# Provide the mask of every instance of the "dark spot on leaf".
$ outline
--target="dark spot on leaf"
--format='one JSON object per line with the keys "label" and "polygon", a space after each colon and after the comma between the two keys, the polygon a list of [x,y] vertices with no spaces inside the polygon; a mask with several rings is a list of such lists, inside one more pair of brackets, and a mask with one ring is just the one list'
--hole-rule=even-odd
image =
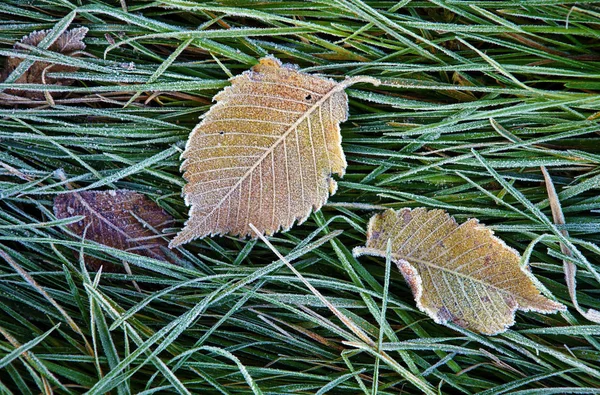
{"label": "dark spot on leaf", "polygon": [[457,318],[444,305],[443,307],[442,307],[438,310],[437,315],[440,320],[447,321],[452,321]]}
{"label": "dark spot on leaf", "polygon": [[310,94],[308,94],[305,98],[305,100],[311,100],[312,99],[312,95]]}
{"label": "dark spot on leaf", "polygon": [[248,74],[248,78],[252,81],[256,81],[258,82],[264,80],[263,75],[255,70],[256,66],[254,67],[253,68],[253,72]]}

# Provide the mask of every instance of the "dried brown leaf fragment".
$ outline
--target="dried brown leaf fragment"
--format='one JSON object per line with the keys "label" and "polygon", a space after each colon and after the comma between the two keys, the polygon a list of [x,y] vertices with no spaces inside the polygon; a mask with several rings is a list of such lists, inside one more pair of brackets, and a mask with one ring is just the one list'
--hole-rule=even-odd
{"label": "dried brown leaf fragment", "polygon": [[[76,67],[41,61],[36,61],[31,65],[29,69],[14,82],[14,84],[40,84],[69,85],[73,83],[73,80],[67,79],[55,79],[46,75],[51,72],[73,72],[79,69]],[[69,56],[76,56],[87,47],[83,41],[88,31],[84,26],[66,31],[62,34],[49,46],[48,50]],[[47,36],[49,30],[32,32],[14,45],[14,50],[21,50],[26,55],[29,51],[26,46],[37,47],[40,42]],[[0,79],[3,81],[23,62],[24,58],[13,56],[6,59],[5,67],[1,74]],[[11,89],[6,91],[7,93],[33,99],[44,100],[44,92],[36,91],[21,91],[17,89]],[[61,92],[54,92],[54,96],[60,96]]]}
{"label": "dried brown leaf fragment", "polygon": [[[141,193],[125,190],[112,190],[110,191],[90,191],[74,192],[58,195],[54,201],[54,212],[57,218],[62,219],[81,215],[86,217],[75,223],[67,225],[69,230],[81,237],[107,246],[164,261],[171,261],[163,249],[167,246],[167,242],[161,235],[163,230],[173,225],[173,218],[153,201]],[[92,269],[97,270],[102,265],[104,271],[124,271],[107,262],[88,256],[85,263]]]}
{"label": "dried brown leaf fragment", "polygon": [[418,308],[428,314],[435,322],[443,324],[450,322],[479,333],[491,335],[503,332],[513,324],[516,310],[552,313],[565,310],[565,306],[542,296],[530,278],[526,268],[521,267],[519,254],[494,235],[490,229],[479,223],[477,219],[471,219],[459,225],[445,210],[410,209],[406,208],[398,211],[389,210],[373,216],[369,222],[366,247],[354,248],[355,256],[366,254],[385,257],[388,240],[391,240],[392,259],[397,265],[413,292]]}

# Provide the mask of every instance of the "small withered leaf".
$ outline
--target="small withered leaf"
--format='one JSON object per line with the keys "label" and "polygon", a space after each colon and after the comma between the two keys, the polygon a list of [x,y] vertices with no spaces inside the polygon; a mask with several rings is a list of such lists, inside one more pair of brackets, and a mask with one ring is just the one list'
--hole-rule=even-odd
{"label": "small withered leaf", "polygon": [[[54,201],[54,212],[57,218],[61,219],[76,216],[86,216],[81,221],[67,225],[70,231],[86,239],[115,248],[164,261],[171,261],[161,247],[167,247],[167,241],[159,234],[165,229],[173,225],[173,218],[154,202],[141,193],[125,190],[115,190],[113,191],[92,191],[74,192],[58,195]],[[123,271],[108,262],[88,256],[85,263],[92,269],[97,270],[102,265],[104,271]]]}
{"label": "small withered leaf", "polygon": [[372,217],[369,223],[366,247],[354,248],[355,256],[366,254],[386,257],[387,241],[391,240],[392,258],[410,286],[419,309],[426,313],[438,323],[444,324],[450,322],[479,333],[491,335],[503,332],[513,324],[516,309],[549,313],[565,310],[565,306],[541,295],[524,268],[520,266],[520,254],[493,235],[492,231],[472,218],[460,225],[443,210],[416,209],[389,210]]}
{"label": "small withered leaf", "polygon": [[303,222],[313,210],[319,210],[336,189],[332,174],[344,176],[346,161],[341,145],[340,122],[346,121],[348,113],[348,100],[344,88],[349,85],[349,80],[339,82],[300,72],[293,65],[283,65],[274,57],[265,57],[253,68],[231,79],[231,85],[215,96],[216,103],[191,133],[183,157],[182,169],[187,183],[183,191],[186,203],[191,207],[188,220],[184,228],[170,244],[171,248],[208,235],[228,234],[242,236],[256,236],[249,226],[250,222],[262,233],[270,235],[280,230],[288,230],[296,221]]}
{"label": "small withered leaf", "polygon": [[[47,83],[45,84],[68,85],[73,84],[73,80],[67,79],[56,79],[50,78],[47,74],[51,72],[73,72],[79,68],[41,61],[35,61],[28,70],[15,81],[15,84],[25,83],[38,84]],[[70,56],[78,56],[80,51],[83,51],[86,47],[83,41],[88,31],[85,27],[71,29],[64,32],[49,46],[48,50]],[[49,30],[33,32],[14,45],[14,50],[29,51],[23,44],[30,46],[37,46],[48,34]],[[1,79],[4,80],[15,70],[24,59],[17,57],[7,57],[5,68],[2,73]],[[7,90],[8,93],[34,99],[44,100],[44,92],[24,91],[20,91],[16,89]],[[60,96],[61,92],[55,92],[53,96]]]}

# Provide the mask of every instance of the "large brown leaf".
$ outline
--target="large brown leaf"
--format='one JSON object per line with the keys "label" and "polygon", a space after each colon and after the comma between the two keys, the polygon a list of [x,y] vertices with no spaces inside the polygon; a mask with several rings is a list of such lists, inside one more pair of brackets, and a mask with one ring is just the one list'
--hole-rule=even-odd
{"label": "large brown leaf", "polygon": [[[136,192],[124,190],[114,191],[93,191],[75,192],[58,195],[54,202],[54,212],[57,218],[61,219],[81,215],[86,217],[81,221],[68,225],[69,230],[76,234],[86,239],[115,248],[160,260],[170,261],[161,247],[167,247],[167,241],[157,234],[173,224],[173,218],[155,203],[144,195]],[[86,262],[89,267],[96,270],[102,265],[105,271],[114,271],[118,269],[107,262],[91,257],[87,257]]]}
{"label": "large brown leaf", "polygon": [[543,297],[520,264],[519,254],[494,235],[491,230],[482,225],[475,219],[471,219],[460,225],[443,210],[417,209],[390,210],[372,217],[369,223],[366,248],[361,247],[354,250],[355,255],[368,254],[386,257],[387,241],[391,240],[392,258],[412,289],[418,307],[439,323],[451,322],[474,331],[486,334],[501,333],[514,323],[514,314],[517,309],[549,313],[564,310],[566,306]]}
{"label": "large brown leaf", "polygon": [[169,245],[173,247],[200,237],[217,234],[254,235],[248,225],[252,223],[260,232],[270,235],[281,229],[288,230],[296,220],[303,222],[313,210],[320,209],[337,187],[331,173],[343,176],[347,164],[342,150],[339,123],[346,120],[348,112],[347,97],[343,89],[358,79],[348,79],[340,83],[300,72],[292,65],[283,65],[274,57],[266,57],[256,66],[231,80],[232,85],[215,96],[216,103],[190,135],[183,157],[184,178],[189,182],[184,189],[185,202],[192,207],[185,227]]}
{"label": "large brown leaf", "polygon": [[[74,67],[56,64],[52,64],[48,62],[36,61],[28,70],[15,81],[15,84],[25,83],[38,84],[47,83],[59,85],[69,85],[73,83],[73,80],[65,79],[52,79],[45,75],[50,72],[70,72],[78,70]],[[86,46],[83,41],[88,31],[84,26],[66,31],[62,34],[49,46],[48,50],[70,56],[77,56],[79,52],[84,50]],[[14,45],[14,49],[23,50],[22,44],[33,46],[38,46],[41,40],[45,38],[49,30],[33,32]],[[8,57],[1,78],[3,80],[7,78],[23,60],[23,58],[15,57]],[[7,92],[34,99],[44,99],[44,92],[20,91],[16,89],[7,90]],[[56,97],[61,93],[55,93]]]}

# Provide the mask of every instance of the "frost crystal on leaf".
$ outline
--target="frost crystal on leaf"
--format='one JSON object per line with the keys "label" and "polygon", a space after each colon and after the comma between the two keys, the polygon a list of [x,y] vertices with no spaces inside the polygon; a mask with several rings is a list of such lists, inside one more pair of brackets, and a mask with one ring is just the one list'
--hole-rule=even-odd
{"label": "frost crystal on leaf", "polygon": [[392,258],[410,286],[418,307],[437,322],[443,324],[450,322],[471,330],[490,335],[502,332],[514,323],[516,309],[549,313],[565,310],[565,306],[541,295],[524,268],[520,267],[520,256],[515,250],[509,247],[476,219],[471,219],[460,225],[443,210],[417,209],[390,210],[373,216],[369,222],[366,247],[355,248],[354,252],[356,256],[365,254],[386,257],[387,240],[391,240]]}
{"label": "frost crystal on leaf", "polygon": [[[60,219],[81,215],[86,217],[78,222],[66,225],[72,232],[86,239],[115,248],[164,261],[171,261],[161,247],[165,248],[168,242],[155,232],[160,232],[173,224],[173,218],[155,203],[144,195],[133,191],[122,190],[112,191],[92,191],[74,192],[58,195],[54,202],[54,214]],[[121,271],[108,262],[92,257],[87,257],[86,262],[88,266],[95,270],[103,265],[105,271]]]}

